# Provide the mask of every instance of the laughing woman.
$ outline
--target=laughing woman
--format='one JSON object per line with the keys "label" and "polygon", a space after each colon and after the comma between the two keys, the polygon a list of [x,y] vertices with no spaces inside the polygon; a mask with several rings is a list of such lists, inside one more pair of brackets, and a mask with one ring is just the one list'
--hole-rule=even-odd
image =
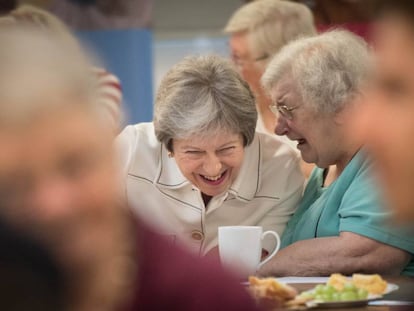
{"label": "laughing woman", "polygon": [[262,275],[281,275],[322,276],[338,273],[349,275],[356,273],[406,274],[414,275],[414,240],[412,232],[390,225],[391,214],[386,210],[372,175],[372,162],[365,156],[364,141],[358,136],[348,137],[350,122],[360,111],[363,94],[362,89],[369,78],[372,69],[370,52],[362,39],[346,31],[337,30],[298,40],[287,45],[272,59],[262,79],[265,89],[269,91],[274,103],[273,110],[279,112],[276,133],[297,141],[297,146],[304,160],[317,166],[312,172],[297,211],[290,221],[282,237],[282,249],[258,272]]}
{"label": "laughing woman", "polygon": [[[304,181],[295,152],[276,138],[269,135],[255,133],[257,114],[253,95],[247,85],[228,62],[216,56],[199,56],[186,58],[171,69],[162,81],[156,98],[154,119],[152,123],[143,123],[127,127],[118,137],[125,182],[126,196],[134,211],[172,240],[184,244],[201,256],[217,247],[217,226],[234,225],[262,225],[264,230],[275,230],[281,235],[301,196]],[[273,247],[271,241],[265,241],[264,248],[269,252]]]}

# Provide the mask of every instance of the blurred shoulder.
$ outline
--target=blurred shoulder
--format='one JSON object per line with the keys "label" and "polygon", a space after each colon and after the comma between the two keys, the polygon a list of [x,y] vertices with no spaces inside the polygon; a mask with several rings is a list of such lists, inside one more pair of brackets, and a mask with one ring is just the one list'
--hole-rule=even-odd
{"label": "blurred shoulder", "polygon": [[126,126],[123,130],[117,137],[115,142],[117,150],[125,157],[129,158],[129,160],[136,159],[138,158],[140,163],[145,159],[149,160],[157,157],[161,146],[155,135],[153,124],[152,121],[148,123],[140,123]]}
{"label": "blurred shoulder", "polygon": [[138,123],[133,125],[129,125],[124,128],[117,138],[119,140],[135,140],[137,139],[142,140],[146,140],[150,143],[153,142],[157,142],[156,135],[155,137],[154,127],[152,122],[145,122],[141,123]]}

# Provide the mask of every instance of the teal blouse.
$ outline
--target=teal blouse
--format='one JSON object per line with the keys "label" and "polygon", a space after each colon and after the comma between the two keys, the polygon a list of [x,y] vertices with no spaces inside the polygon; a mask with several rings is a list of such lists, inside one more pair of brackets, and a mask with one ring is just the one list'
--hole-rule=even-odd
{"label": "teal blouse", "polygon": [[[314,168],[304,191],[304,195],[294,216],[290,219],[282,237],[282,248],[287,246],[297,241],[320,237],[338,236],[340,232],[345,231],[352,232],[404,250],[414,255],[414,230],[406,228],[396,228],[390,224],[391,214],[390,210],[384,207],[384,200],[381,199],[379,190],[372,177],[370,170],[371,163],[360,150],[353,158],[338,178],[329,187],[323,187],[324,170],[320,168]],[[401,274],[414,276],[414,259],[412,259]]]}

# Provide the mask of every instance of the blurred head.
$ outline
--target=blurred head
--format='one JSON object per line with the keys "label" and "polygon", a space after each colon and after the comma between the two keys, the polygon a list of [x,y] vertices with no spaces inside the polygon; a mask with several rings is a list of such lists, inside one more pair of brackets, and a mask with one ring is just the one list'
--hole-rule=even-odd
{"label": "blurred head", "polygon": [[0,25],[4,24],[17,23],[31,28],[32,27],[37,28],[40,30],[47,30],[53,33],[55,37],[65,42],[65,44],[71,45],[74,47],[78,46],[77,40],[73,35],[67,26],[55,16],[47,11],[28,4],[22,4],[13,10],[8,13],[10,14],[0,17]]}
{"label": "blurred head", "polygon": [[[31,5],[22,4],[5,16],[0,17],[0,27],[6,25],[19,25],[53,34],[56,40],[61,40],[63,44],[70,46],[73,49],[77,49],[81,50],[82,48],[74,34],[71,31],[59,18],[47,11]],[[113,130],[114,134],[118,133],[122,117],[120,109],[122,101],[122,95],[120,82],[118,78],[101,68],[95,67],[91,67],[89,75],[91,75],[98,92],[97,99],[102,107],[102,111],[106,113],[105,117],[108,124]]]}
{"label": "blurred head", "polygon": [[[108,201],[116,188],[112,179],[115,173],[112,161],[111,138],[107,136],[96,101],[96,96],[88,74],[88,63],[77,50],[53,40],[53,33],[43,34],[23,28],[11,27],[0,30],[0,40],[2,47],[0,54],[0,105],[2,113],[0,117],[0,143],[3,151],[0,157],[0,169],[2,197],[10,202],[30,206],[34,215],[45,220],[72,213],[77,208],[102,205],[106,192]],[[103,187],[107,190],[101,193]],[[89,191],[84,190],[89,187]]]}
{"label": "blurred head", "polygon": [[[117,228],[120,208],[116,205],[118,196],[117,175],[113,157],[111,132],[105,124],[97,103],[95,89],[89,78],[90,64],[78,50],[55,39],[53,33],[42,32],[14,26],[0,28],[0,135],[0,198],[1,212],[10,222],[47,242],[67,268],[99,267],[104,253],[109,257],[114,232]],[[87,269],[80,274],[72,273],[87,278],[97,271]],[[79,284],[90,284],[79,279]],[[91,278],[103,276],[98,273]]]}
{"label": "blurred head", "polygon": [[410,1],[393,0],[384,2],[379,21],[374,29],[374,38],[377,69],[375,77],[367,92],[367,97],[355,123],[355,131],[351,135],[363,136],[366,141],[367,147],[376,161],[376,171],[383,185],[383,189],[392,206],[396,211],[395,215],[402,221],[412,221],[414,217],[414,210],[413,206],[414,198],[413,186],[414,182],[414,148],[411,141],[414,135],[414,3]]}
{"label": "blurred head", "polygon": [[232,16],[225,27],[225,32],[230,34],[230,46],[233,60],[243,77],[249,84],[253,91],[256,92],[260,89],[260,79],[271,57],[290,41],[299,37],[316,34],[311,11],[304,5],[287,1],[273,0],[262,0],[248,3],[239,8]]}
{"label": "blurred head", "polygon": [[202,192],[211,196],[222,192],[228,188],[237,175],[243,159],[244,147],[250,144],[254,138],[257,115],[253,96],[248,86],[227,61],[217,56],[199,56],[186,58],[172,68],[163,79],[158,90],[155,107],[154,121],[155,133],[158,139],[174,156],[184,176],[200,188]]}
{"label": "blurred head", "polygon": [[370,71],[370,56],[366,45],[362,39],[346,31],[330,31],[314,37],[300,39],[285,46],[271,61],[262,78],[263,87],[270,93],[272,99],[271,110],[279,114],[276,135],[287,135],[289,139],[296,140],[303,159],[309,163],[314,163],[320,167],[326,167],[330,165],[337,164],[353,155],[360,146],[361,142],[345,140],[344,126],[359,95],[360,90]]}

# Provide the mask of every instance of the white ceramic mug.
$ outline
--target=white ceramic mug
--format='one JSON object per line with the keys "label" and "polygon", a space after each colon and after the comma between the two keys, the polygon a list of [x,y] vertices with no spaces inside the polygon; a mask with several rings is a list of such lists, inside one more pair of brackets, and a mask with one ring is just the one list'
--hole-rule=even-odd
{"label": "white ceramic mug", "polygon": [[[259,226],[223,226],[218,228],[218,238],[220,259],[223,265],[236,272],[239,276],[244,277],[255,274],[258,269],[272,258],[276,254],[280,247],[280,239],[278,234],[273,231],[269,231],[263,232],[263,228]],[[262,248],[262,242],[265,236],[272,235],[276,241],[276,248],[261,262]]]}

